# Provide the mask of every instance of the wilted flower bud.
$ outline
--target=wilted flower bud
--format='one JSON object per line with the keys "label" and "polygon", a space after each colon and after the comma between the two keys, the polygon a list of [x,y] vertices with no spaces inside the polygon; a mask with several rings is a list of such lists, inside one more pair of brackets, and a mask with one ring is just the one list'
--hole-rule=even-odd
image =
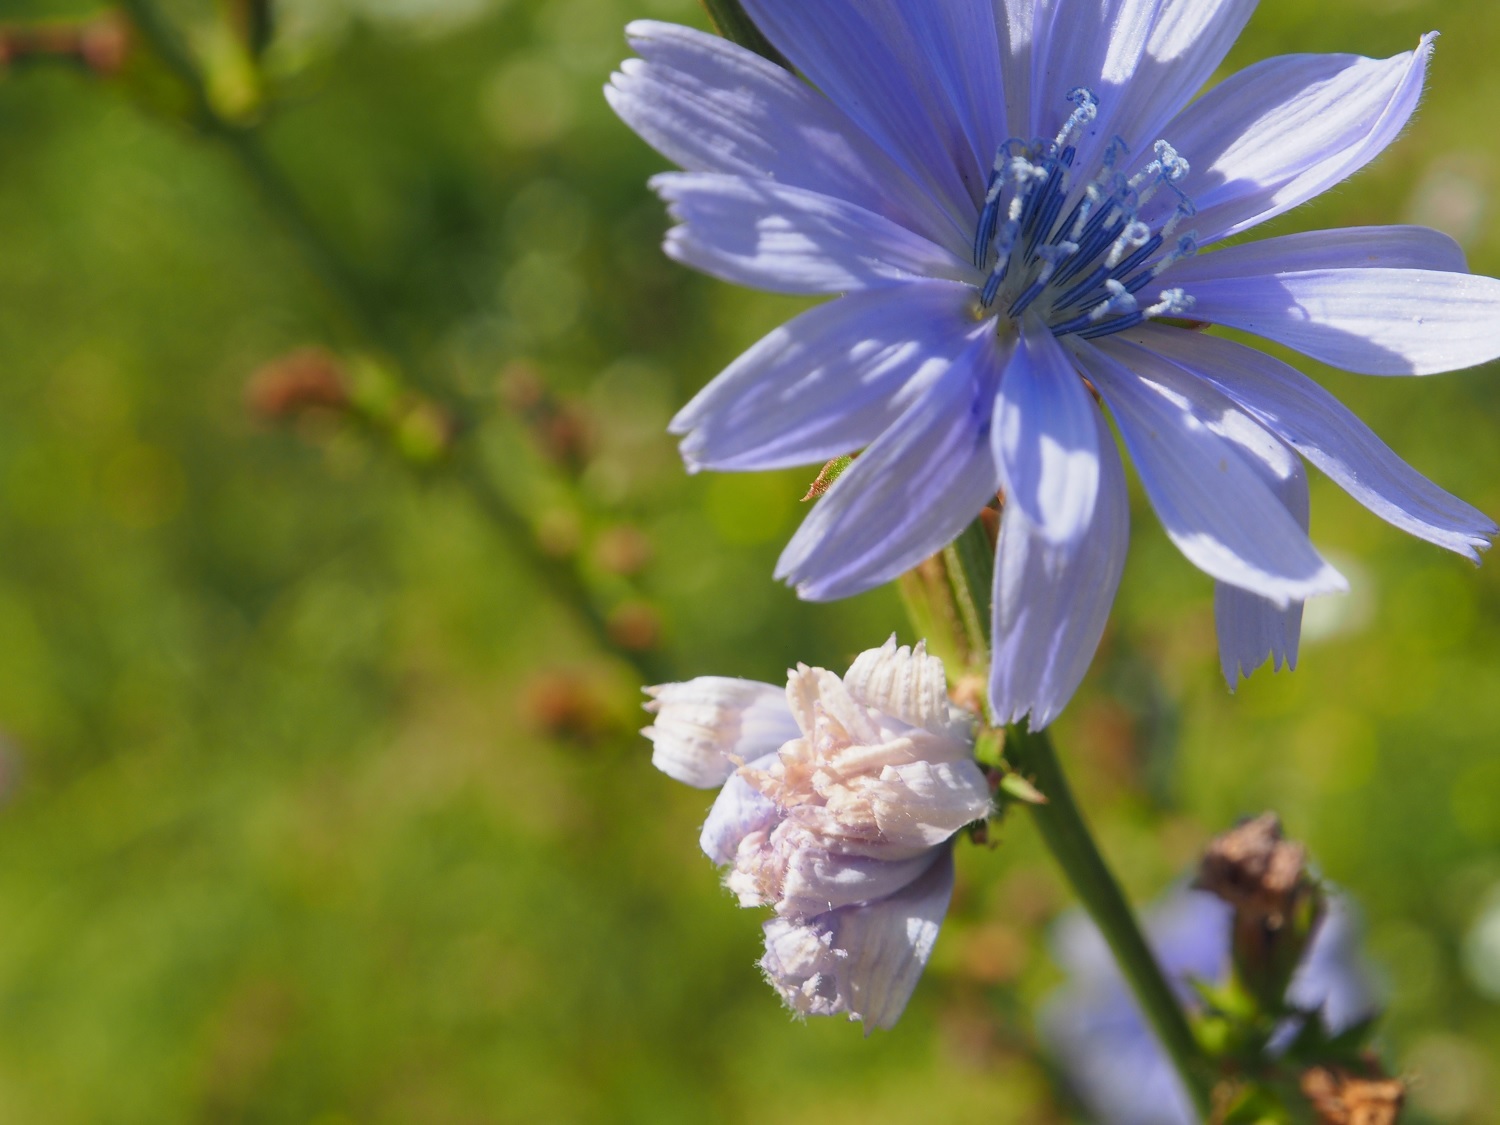
{"label": "wilted flower bud", "polygon": [[1340,1069],[1316,1067],[1303,1074],[1300,1085],[1302,1091],[1317,1113],[1319,1122],[1325,1125],[1395,1125],[1405,1101],[1406,1086],[1401,1080],[1379,1077],[1361,1077]]}
{"label": "wilted flower bud", "polygon": [[819,1015],[847,1014],[870,1028],[892,1026],[903,1010],[936,940],[954,884],[950,841],[960,829],[990,813],[990,788],[973,758],[973,718],[949,703],[943,664],[922,647],[898,647],[893,637],[883,648],[862,653],[845,676],[801,665],[790,673],[786,690],[745,680],[707,678],[650,689],[656,722],[644,732],[655,744],[654,764],[674,778],[701,787],[723,784],[703,831],[701,845],[714,862],[732,865],[725,882],[745,906],[770,906],[777,915],[765,924],[766,954],[761,963],[770,982],[796,1012]]}
{"label": "wilted flower bud", "polygon": [[1233,907],[1233,948],[1235,967],[1241,979],[1264,1005],[1278,1004],[1324,916],[1323,896],[1306,869],[1306,850],[1301,844],[1284,839],[1278,816],[1268,812],[1217,837],[1206,849],[1196,884]]}
{"label": "wilted flower bud", "polygon": [[1262,921],[1272,928],[1280,928],[1295,910],[1298,901],[1307,892],[1306,851],[1302,844],[1284,839],[1280,822],[1275,813],[1267,812],[1215,838],[1205,850],[1197,885],[1229,903],[1240,913]]}

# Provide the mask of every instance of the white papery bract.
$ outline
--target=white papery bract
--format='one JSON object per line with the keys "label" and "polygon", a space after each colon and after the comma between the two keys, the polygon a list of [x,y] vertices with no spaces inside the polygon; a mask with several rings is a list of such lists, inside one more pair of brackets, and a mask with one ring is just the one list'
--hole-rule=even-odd
{"label": "white papery bract", "polygon": [[883,648],[862,653],[844,676],[802,665],[790,673],[785,690],[749,681],[708,677],[649,689],[655,722],[643,732],[655,743],[654,761],[663,772],[695,785],[723,784],[702,833],[702,848],[716,863],[730,865],[725,883],[743,905],[772,907],[775,916],[765,924],[767,978],[795,1012],[814,1015],[846,1014],[871,1029],[892,1027],[905,1006],[937,938],[953,887],[951,840],[960,829],[990,814],[990,786],[973,758],[973,718],[949,703],[943,664],[922,646],[898,647],[893,637]]}
{"label": "white papery bract", "polygon": [[1399,135],[1419,102],[1434,37],[1388,60],[1309,54],[1263,60],[1197,97],[1250,17],[1256,0],[743,0],[750,17],[807,81],[719,38],[659,22],[631,23],[627,34],[640,57],[626,61],[605,92],[622,119],[683,170],[652,181],[677,221],[665,244],[672,258],[725,280],[766,290],[835,297],[774,331],[705,388],[671,423],[690,468],[746,471],[809,464],[864,451],[814,508],[782,556],[777,573],[810,600],[848,596],[888,581],[948,544],[999,491],[1005,500],[995,574],[991,702],[998,718],[1046,726],[1072,697],[1100,640],[1125,561],[1129,524],[1123,473],[1107,409],[1165,530],[1189,560],[1216,581],[1221,658],[1230,685],[1266,661],[1295,664],[1303,602],[1346,585],[1310,543],[1303,457],[1395,526],[1476,560],[1498,530],[1489,518],[1420,477],[1314,382],[1269,356],[1199,330],[1213,324],[1243,329],[1354,373],[1426,375],[1500,357],[1500,280],[1470,275],[1458,246],[1440,233],[1410,226],[1310,232],[1218,249],[1215,244],[1291,209],[1362,169]]}

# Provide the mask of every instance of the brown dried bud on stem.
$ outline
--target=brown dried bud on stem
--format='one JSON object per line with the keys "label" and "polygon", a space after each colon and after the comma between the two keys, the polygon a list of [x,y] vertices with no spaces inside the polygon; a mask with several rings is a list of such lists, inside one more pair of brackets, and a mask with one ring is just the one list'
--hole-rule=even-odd
{"label": "brown dried bud on stem", "polygon": [[98,17],[78,23],[36,24],[17,27],[0,27],[0,68],[31,62],[79,63],[103,79],[119,73],[130,50],[130,26],[119,12],[106,12]]}
{"label": "brown dried bud on stem", "polygon": [[247,407],[256,416],[267,421],[278,421],[312,410],[342,411],[350,404],[350,392],[346,372],[339,358],[324,349],[306,348],[289,354],[266,365],[252,375],[246,385],[245,395]]}
{"label": "brown dried bud on stem", "polygon": [[596,542],[594,551],[596,564],[605,572],[625,577],[632,577],[644,570],[651,563],[654,553],[652,542],[641,530],[629,525],[621,525],[603,532]]}
{"label": "brown dried bud on stem", "polygon": [[1339,1068],[1315,1067],[1301,1077],[1301,1090],[1316,1112],[1322,1125],[1395,1125],[1403,1108],[1406,1090],[1403,1081],[1379,1076],[1361,1077]]}
{"label": "brown dried bud on stem", "polygon": [[580,473],[593,455],[597,442],[595,422],[580,405],[558,397],[550,390],[536,367],[525,361],[515,361],[506,366],[499,378],[500,397],[507,407],[523,421],[543,454],[556,466],[576,475]]}
{"label": "brown dried bud on stem", "polygon": [[643,602],[629,602],[618,607],[609,615],[608,628],[611,639],[621,647],[630,651],[646,651],[654,648],[659,643],[662,625],[659,614],[649,605]]}
{"label": "brown dried bud on stem", "polygon": [[118,73],[126,62],[131,44],[130,27],[123,15],[116,12],[106,12],[86,21],[0,26],[0,67],[32,62],[54,61],[79,64],[99,77],[109,77]]}
{"label": "brown dried bud on stem", "polygon": [[1202,861],[1196,885],[1224,900],[1235,908],[1237,914],[1263,922],[1271,929],[1281,929],[1307,888],[1305,848],[1301,844],[1284,839],[1279,817],[1268,812],[1221,835],[1211,842]]}
{"label": "brown dried bud on stem", "polygon": [[1214,839],[1205,852],[1196,884],[1234,907],[1232,950],[1236,974],[1267,1013],[1282,1012],[1288,986],[1323,917],[1323,903],[1319,889],[1306,870],[1306,850],[1301,844],[1283,839],[1281,824],[1274,813],[1266,813]]}
{"label": "brown dried bud on stem", "polygon": [[546,736],[582,745],[594,744],[610,732],[614,724],[605,698],[600,687],[590,676],[571,670],[554,670],[534,676],[523,687],[520,700],[523,715],[528,724]]}

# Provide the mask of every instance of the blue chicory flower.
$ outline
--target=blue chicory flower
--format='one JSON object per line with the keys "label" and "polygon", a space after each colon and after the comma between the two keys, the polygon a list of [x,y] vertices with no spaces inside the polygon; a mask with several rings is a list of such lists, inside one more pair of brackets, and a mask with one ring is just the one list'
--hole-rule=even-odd
{"label": "blue chicory flower", "polygon": [[[1069,915],[1053,932],[1053,953],[1071,979],[1048,1003],[1041,1017],[1042,1038],[1061,1065],[1075,1093],[1103,1125],[1189,1125],[1198,1120],[1170,1062],[1142,1018],[1098,930],[1084,915]],[[1373,1014],[1376,995],[1357,950],[1358,927],[1351,907],[1336,893],[1328,896],[1325,915],[1286,994],[1290,1006],[1321,1019],[1329,1032],[1337,1034]],[[1232,907],[1207,892],[1181,888],[1167,895],[1146,917],[1144,925],[1159,962],[1187,1004],[1194,1003],[1186,982],[1222,983],[1230,969]],[[1284,1050],[1295,1035],[1297,1024],[1287,1023],[1273,1040],[1272,1051]]]}
{"label": "blue chicory flower", "polygon": [[1049,724],[1076,690],[1099,642],[1119,581],[1129,536],[1126,488],[1107,408],[1163,526],[1189,560],[1215,579],[1220,656],[1231,686],[1267,659],[1295,664],[1303,601],[1346,585],[1308,540],[1308,488],[1299,453],[1386,521],[1475,560],[1499,529],[1489,518],[1421,477],[1323,388],[1277,359],[1198,329],[1217,324],[1254,333],[1351,372],[1415,376],[1473,366],[1500,356],[1500,280],[1470,275],[1458,245],[1428,228],[1375,227],[1296,234],[1197,253],[1313,198],[1365,166],[1398,136],[1418,104],[1434,37],[1388,60],[1309,53],[1260,61],[1192,100],[1226,56],[1257,0],[743,0],[750,17],[811,84],[722,39],[657,21],[629,25],[634,50],[605,92],[622,119],[684,170],[652,180],[679,223],[665,240],[672,258],[730,282],[792,294],[837,295],[768,335],[710,384],[671,423],[691,469],[758,470],[809,464],[864,450],[808,516],[782,556],[777,573],[812,601],[845,597],[888,581],[949,543],[999,491],[1005,499],[994,579],[992,702],[1000,720]]}
{"label": "blue chicory flower", "polygon": [[725,882],[744,906],[771,906],[775,915],[764,924],[766,977],[796,1013],[818,1015],[846,1014],[870,1028],[890,1028],[902,1013],[936,941],[953,889],[952,838],[961,828],[990,814],[990,790],[973,757],[973,718],[949,703],[943,664],[922,648],[897,647],[894,640],[861,655],[845,675],[799,665],[784,689],[754,681],[709,677],[649,689],[654,723],[643,732],[654,744],[653,762],[670,777],[701,788],[722,786],[701,834],[701,847],[712,860],[730,868]]}

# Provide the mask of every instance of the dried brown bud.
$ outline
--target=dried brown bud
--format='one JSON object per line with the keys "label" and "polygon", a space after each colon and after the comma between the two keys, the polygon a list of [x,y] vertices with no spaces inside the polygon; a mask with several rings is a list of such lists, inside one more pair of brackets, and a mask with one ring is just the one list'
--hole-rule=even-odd
{"label": "dried brown bud", "polygon": [[654,552],[650,539],[640,529],[627,525],[622,525],[605,531],[599,538],[595,546],[595,558],[600,568],[609,573],[627,577],[638,574],[651,562]]}
{"label": "dried brown bud", "polygon": [[102,77],[113,76],[122,70],[129,56],[132,45],[131,27],[122,13],[108,11],[83,26],[79,33],[78,46],[79,57],[92,72]]}
{"label": "dried brown bud", "polygon": [[1400,1080],[1381,1077],[1361,1077],[1340,1069],[1316,1067],[1302,1075],[1301,1089],[1324,1125],[1394,1125],[1399,1119],[1405,1098],[1405,1084]]}
{"label": "dried brown bud", "polygon": [[579,405],[564,402],[557,405],[556,409],[539,428],[539,436],[544,450],[550,459],[559,465],[574,472],[581,471],[592,455],[596,445],[596,431],[592,418]]}
{"label": "dried brown bud", "polygon": [[344,366],[338,357],[323,349],[309,348],[291,353],[266,365],[252,375],[246,384],[245,397],[247,407],[256,417],[271,421],[283,420],[309,410],[341,411],[349,405],[350,393]]}
{"label": "dried brown bud", "polygon": [[1259,922],[1274,930],[1285,924],[1307,889],[1306,850],[1300,843],[1284,840],[1279,817],[1269,812],[1244,823],[1214,839],[1206,850],[1197,879],[1197,886],[1216,895],[1234,907],[1238,916]]}
{"label": "dried brown bud", "polygon": [[108,77],[118,73],[126,62],[131,44],[130,24],[121,13],[106,12],[86,21],[28,24],[0,27],[0,67],[30,61],[80,63],[96,75]]}
{"label": "dried brown bud", "polygon": [[521,418],[548,459],[571,472],[579,472],[592,455],[597,443],[594,421],[581,405],[558,398],[550,391],[539,369],[530,362],[519,360],[507,365],[501,372],[498,382],[499,395],[506,407]]}
{"label": "dried brown bud", "polygon": [[630,602],[617,607],[609,616],[608,627],[611,638],[625,650],[642,651],[654,648],[660,638],[661,624],[659,615],[651,606],[640,602]]}
{"label": "dried brown bud", "polygon": [[987,507],[980,511],[978,518],[992,549],[997,547],[1001,520],[1001,512],[999,508]]}
{"label": "dried brown bud", "polygon": [[551,671],[534,677],[523,687],[521,702],[524,716],[528,723],[550,737],[581,743],[590,743],[607,734],[611,725],[609,713],[597,687],[584,675],[567,671]]}

